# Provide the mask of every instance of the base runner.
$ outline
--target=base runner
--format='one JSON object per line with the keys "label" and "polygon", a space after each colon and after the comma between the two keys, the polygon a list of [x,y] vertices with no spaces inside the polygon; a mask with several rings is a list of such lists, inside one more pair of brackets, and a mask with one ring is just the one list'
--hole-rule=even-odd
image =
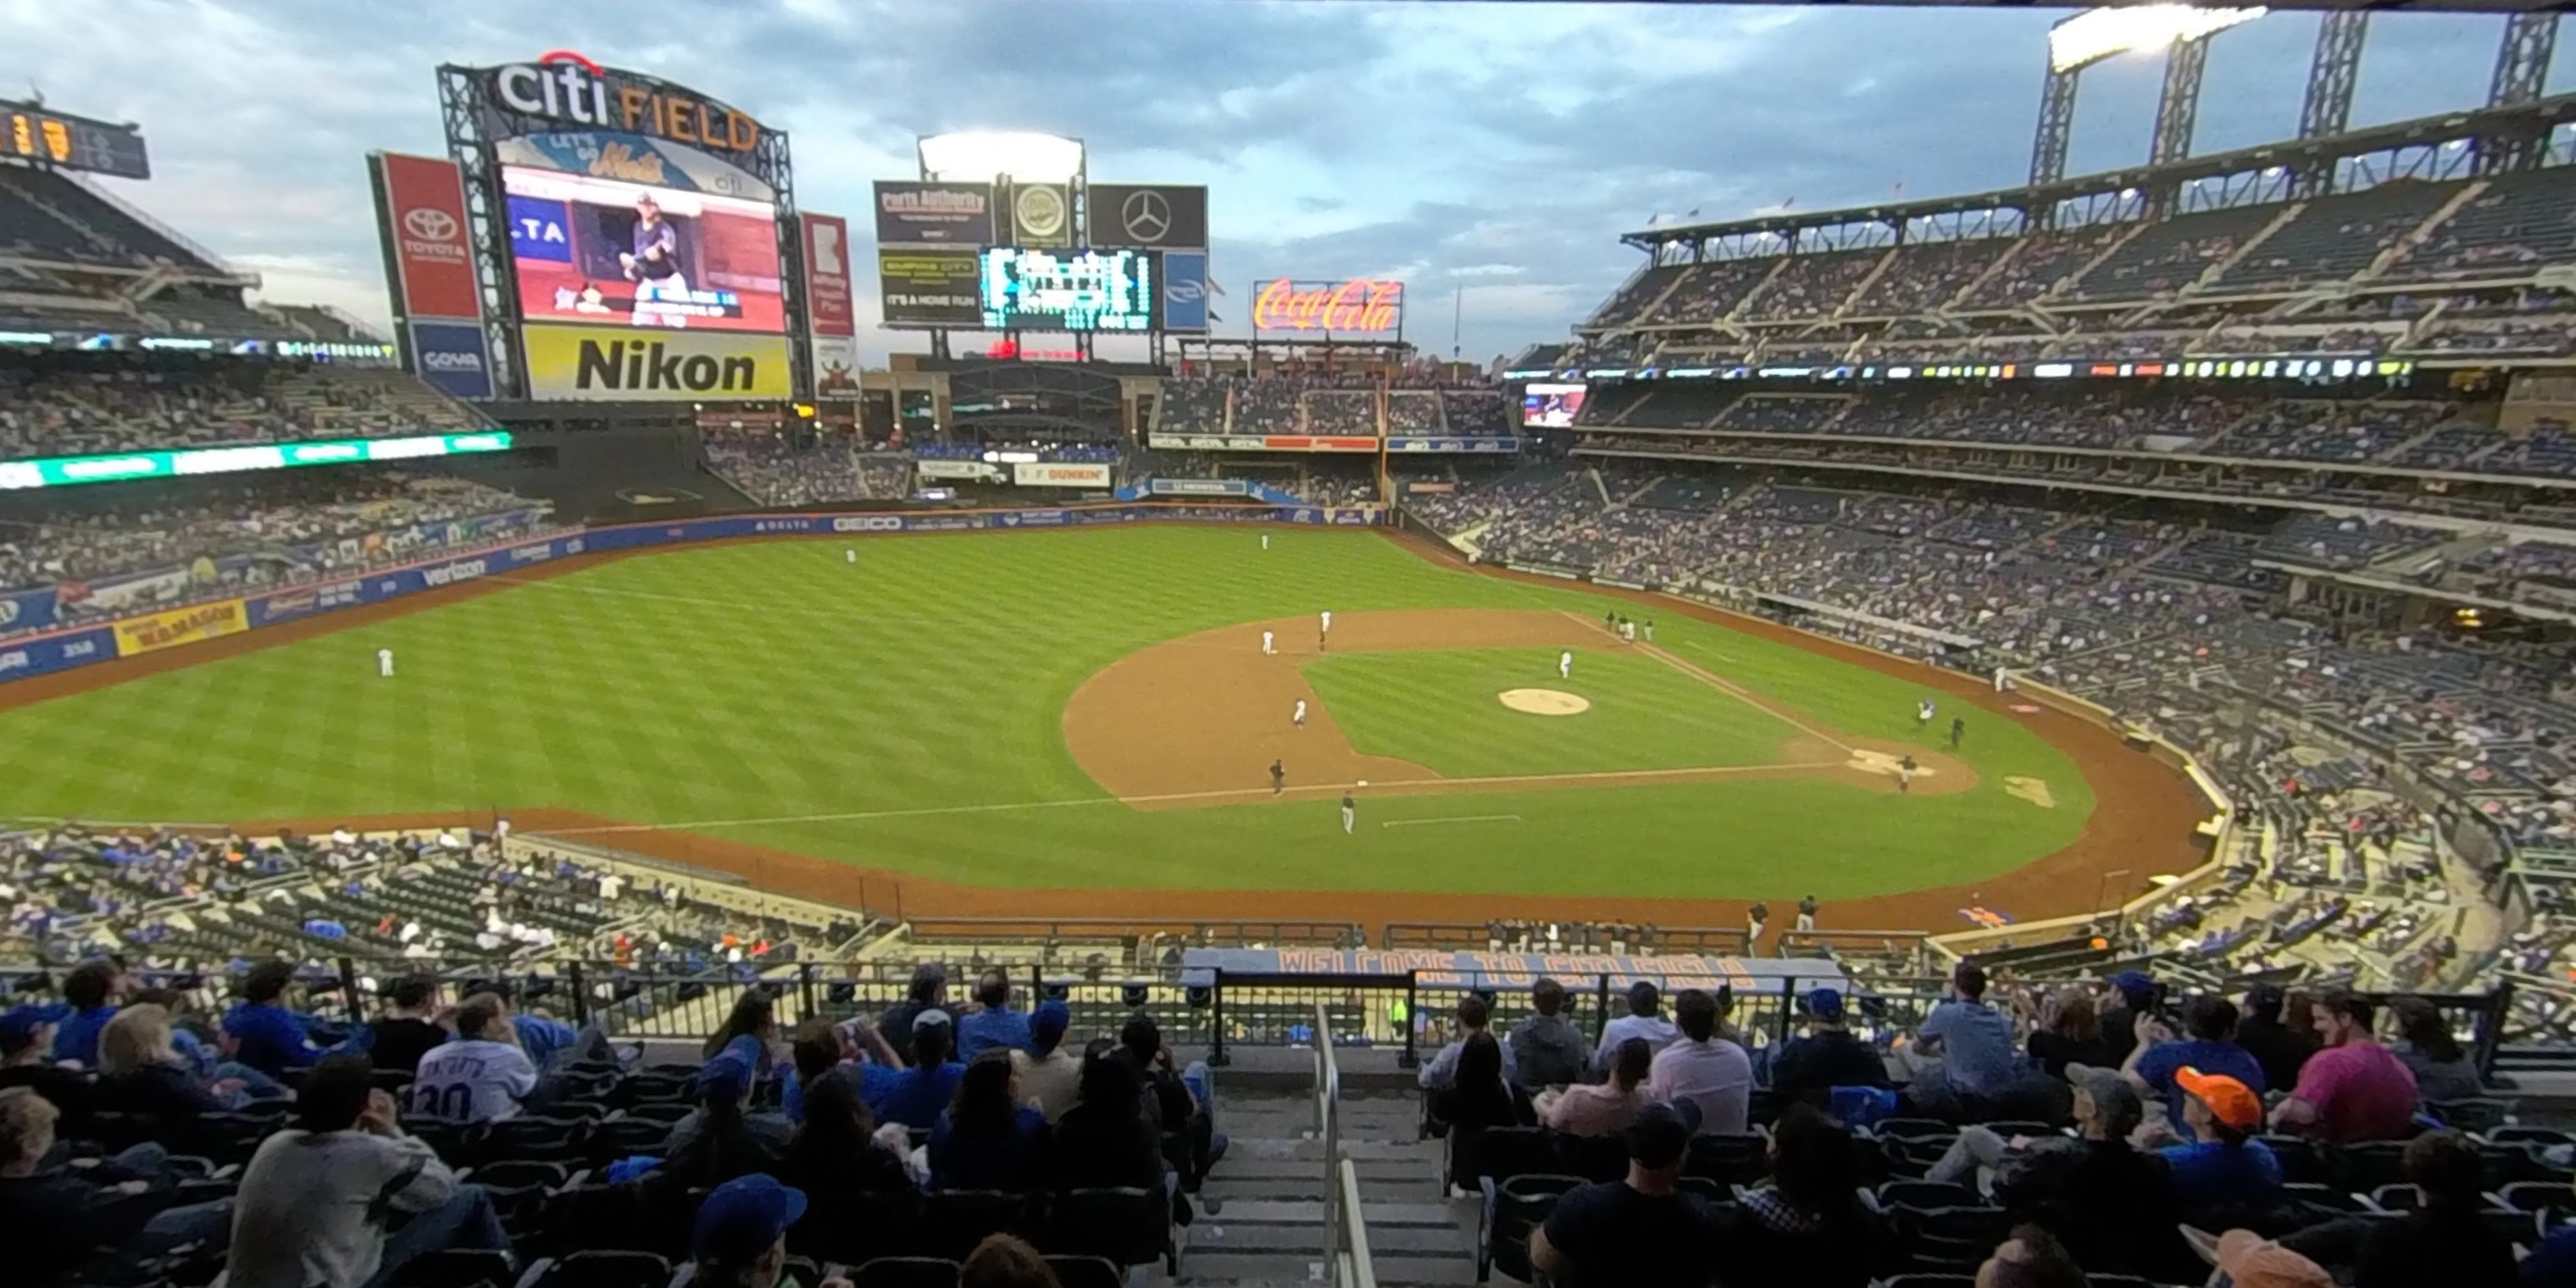
{"label": "base runner", "polygon": [[1355,828],[1356,812],[1355,797],[1347,790],[1340,801],[1342,827],[1346,834],[1352,834]]}

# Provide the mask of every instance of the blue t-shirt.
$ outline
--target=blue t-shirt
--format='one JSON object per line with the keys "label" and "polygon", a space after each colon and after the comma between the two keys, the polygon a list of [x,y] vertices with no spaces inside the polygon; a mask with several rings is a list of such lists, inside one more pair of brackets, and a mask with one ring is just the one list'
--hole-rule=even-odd
{"label": "blue t-shirt", "polygon": [[1046,1125],[1042,1112],[1025,1106],[1016,1109],[1013,1119],[1004,1132],[956,1130],[951,1113],[939,1114],[928,1147],[928,1158],[935,1189],[1024,1190],[1035,1184]]}
{"label": "blue t-shirt", "polygon": [[1033,1046],[1033,1039],[1026,1014],[1005,1009],[993,1009],[962,1016],[956,1022],[959,1060],[970,1061],[983,1050],[997,1047],[1027,1051]]}
{"label": "blue t-shirt", "polygon": [[2546,1237],[2520,1265],[2520,1288],[2576,1288],[2576,1225],[2563,1225]]}
{"label": "blue t-shirt", "polygon": [[2241,1081],[2258,1096],[2267,1089],[2261,1064],[2248,1050],[2232,1042],[2192,1039],[2155,1044],[2138,1058],[2134,1071],[2166,1102],[2170,1125],[2187,1140],[2193,1137],[2183,1118],[2188,1096],[2179,1089],[2174,1077],[2185,1067],[2197,1068],[2203,1074],[2221,1075]]}
{"label": "blue t-shirt", "polygon": [[863,1079],[862,1098],[880,1123],[899,1123],[907,1127],[931,1128],[952,1102],[966,1067],[961,1063],[950,1062],[933,1069],[912,1068],[894,1072],[871,1088]]}
{"label": "blue t-shirt", "polygon": [[564,1023],[541,1016],[520,1014],[510,1017],[521,1050],[540,1071],[545,1070],[557,1052],[573,1045],[578,1037],[577,1031]]}
{"label": "blue t-shirt", "polygon": [[103,1005],[76,1012],[57,1026],[51,1057],[57,1061],[77,1061],[84,1065],[95,1065],[100,1034],[105,1026],[117,1013],[119,1008],[113,1005]]}
{"label": "blue t-shirt", "polygon": [[235,1040],[237,1061],[272,1076],[286,1069],[314,1065],[326,1052],[312,1044],[307,1035],[308,1020],[285,1007],[274,1004],[241,1003],[230,1009],[223,1019],[223,1031]]}
{"label": "blue t-shirt", "polygon": [[1937,1039],[1949,1081],[1956,1089],[1973,1094],[1986,1094],[2010,1085],[2026,1068],[2015,1045],[2011,1021],[1987,1004],[1954,999],[1936,1005],[1918,1030],[1922,1037]]}
{"label": "blue t-shirt", "polygon": [[2214,1142],[2169,1146],[2157,1151],[2171,1167],[2177,1193],[2186,1206],[2264,1207],[2280,1200],[2284,1176],[2277,1156],[2260,1140],[2248,1140],[2235,1148]]}

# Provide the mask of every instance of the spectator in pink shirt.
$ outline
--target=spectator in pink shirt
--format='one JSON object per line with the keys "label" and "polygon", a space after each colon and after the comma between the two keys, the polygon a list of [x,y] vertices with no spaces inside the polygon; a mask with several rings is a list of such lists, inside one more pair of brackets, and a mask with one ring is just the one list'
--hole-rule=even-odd
{"label": "spectator in pink shirt", "polygon": [[2372,1036],[2373,1007],[2368,1001],[2339,990],[2325,995],[2316,1005],[2315,1022],[2323,1049],[2306,1061],[2293,1094],[2272,1111],[2272,1126],[2337,1142],[2401,1139],[2411,1135],[2418,1094],[2416,1079],[2397,1056]]}
{"label": "spectator in pink shirt", "polygon": [[1544,1126],[1576,1136],[1615,1136],[1623,1131],[1648,1101],[1644,1086],[1650,1075],[1655,1054],[1651,1045],[1640,1037],[1624,1040],[1615,1052],[1610,1080],[1603,1084],[1573,1084],[1547,1108]]}

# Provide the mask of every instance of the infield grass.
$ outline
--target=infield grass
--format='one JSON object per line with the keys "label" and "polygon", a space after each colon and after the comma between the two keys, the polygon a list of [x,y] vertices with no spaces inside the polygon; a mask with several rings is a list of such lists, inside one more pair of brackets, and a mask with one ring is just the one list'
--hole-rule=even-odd
{"label": "infield grass", "polygon": [[[1344,654],[1305,662],[1300,670],[1357,751],[1411,761],[1451,778],[1776,764],[1782,744],[1797,732],[1771,715],[1646,655],[1578,651],[1572,679],[1557,677],[1559,650],[1502,648]],[[1538,688],[1574,694],[1592,702],[1587,710],[1567,717],[1533,714],[1505,708],[1497,694],[1515,688]]]}
{"label": "infield grass", "polygon": [[[1963,882],[2012,869],[2072,842],[2094,799],[2068,759],[2017,723],[1974,716],[1963,754],[1981,782],[1958,795],[1903,797],[1816,781],[1771,779],[1364,800],[1358,835],[1343,837],[1331,802],[1257,803],[1145,813],[1111,800],[1075,765],[1059,734],[1065,700],[1092,672],[1150,643],[1227,624],[1337,610],[1466,607],[1567,609],[1598,618],[1601,597],[1442,569],[1370,532],[1274,529],[1269,552],[1249,530],[1161,525],[968,536],[734,544],[636,556],[452,605],[0,713],[0,815],[191,821],[553,806],[986,886],[1603,892],[1593,856],[1617,859],[1624,894],[1844,898]],[[1418,724],[1359,705],[1363,745],[1454,772],[1536,773],[1688,745],[1686,765],[1767,759],[1781,737],[1752,711],[1706,693],[1625,733],[1514,752],[1496,733],[1502,708],[1428,709]],[[1672,615],[1659,631],[1664,649],[1857,736],[1915,740],[1913,685],[1795,648]],[[1573,691],[1649,697],[1680,676],[1636,671],[1582,654]],[[1327,689],[1384,684],[1370,657],[1350,656],[1312,672]],[[2043,810],[2002,790],[2005,775],[2043,779],[2058,804]],[[1381,827],[1387,821],[1513,814],[1510,825]],[[1533,687],[1557,687],[1552,655],[1531,671]],[[378,647],[396,651],[397,678],[374,674]],[[1521,717],[1523,728],[1584,722]]]}

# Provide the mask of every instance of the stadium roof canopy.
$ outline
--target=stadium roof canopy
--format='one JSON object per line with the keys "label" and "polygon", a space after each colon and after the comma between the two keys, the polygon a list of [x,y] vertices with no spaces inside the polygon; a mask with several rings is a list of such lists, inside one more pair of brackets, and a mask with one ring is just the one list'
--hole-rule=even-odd
{"label": "stadium roof canopy", "polygon": [[1621,241],[1640,248],[1738,235],[1862,223],[1897,223],[1924,217],[2004,209],[2040,211],[2067,200],[2126,189],[2150,190],[2276,167],[2303,167],[2330,164],[2337,158],[2445,143],[2455,140],[2515,135],[2545,137],[2553,128],[2576,119],[2576,94],[2563,94],[2514,105],[2463,110],[2384,124],[2322,138],[2287,141],[2068,178],[2057,183],[1869,206],[1653,226],[1624,234]]}
{"label": "stadium roof canopy", "polygon": [[[1877,7],[2039,9],[2071,13],[2090,8],[2125,8],[2179,2],[2203,8],[2238,8],[2245,0],[2100,0],[2092,4],[2043,5],[2026,0],[1479,0],[1479,2],[1530,3],[1765,5],[1776,7]],[[2266,6],[2275,10],[2364,10],[2379,12],[2510,13],[2551,11],[2564,12],[2576,7],[2570,0],[2274,0]]]}

